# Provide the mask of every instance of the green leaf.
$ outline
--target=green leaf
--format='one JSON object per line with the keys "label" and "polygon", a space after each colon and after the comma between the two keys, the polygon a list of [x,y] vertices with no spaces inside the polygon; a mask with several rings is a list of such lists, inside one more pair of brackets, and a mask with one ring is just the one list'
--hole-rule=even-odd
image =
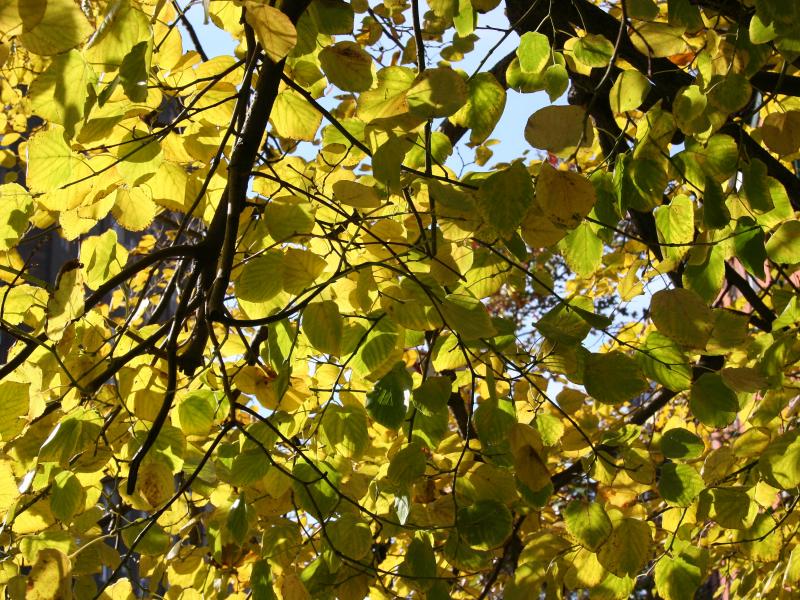
{"label": "green leaf", "polygon": [[697,348],[704,348],[709,339],[713,328],[713,312],[697,294],[689,290],[679,288],[671,290],[662,290],[653,295],[650,305],[651,317],[659,332],[681,345]]}
{"label": "green leaf", "polygon": [[403,362],[397,362],[389,372],[376,383],[372,391],[367,393],[366,408],[371,418],[385,427],[392,429],[399,429],[406,415],[405,393],[412,387],[411,377]]}
{"label": "green leaf", "polygon": [[624,518],[618,522],[606,541],[600,548],[597,555],[599,562],[609,571],[619,577],[636,577],[648,561],[650,555],[652,542],[650,526],[645,522],[631,518]]}
{"label": "green leaf", "polygon": [[672,340],[658,332],[653,331],[649,334],[640,350],[636,355],[636,359],[645,376],[656,381],[672,391],[682,391],[690,388],[692,379],[692,371],[688,358]]}
{"label": "green leaf", "polygon": [[[317,519],[327,518],[333,511],[339,503],[339,495],[337,491],[341,478],[337,470],[328,462],[319,462],[315,463],[319,471],[305,461],[297,460],[292,471],[294,493],[300,507],[311,514]],[[325,474],[325,479],[321,477],[320,472]]]}
{"label": "green leaf", "polygon": [[774,204],[771,195],[770,182],[767,172],[767,167],[761,160],[753,159],[742,167],[742,191],[751,210],[757,213],[763,213],[768,212],[774,208]]}
{"label": "green leaf", "polygon": [[589,34],[578,39],[573,48],[575,58],[586,66],[595,68],[604,67],[608,65],[614,53],[614,48],[613,44],[601,35]]}
{"label": "green leaf", "polygon": [[603,246],[602,242],[595,232],[593,225],[587,222],[582,222],[563,239],[559,243],[559,247],[570,269],[579,277],[590,277],[600,267],[603,253]]}
{"label": "green leaf", "polygon": [[579,144],[584,148],[591,147],[594,139],[594,132],[591,121],[582,107],[569,105],[567,106],[557,105],[542,108],[531,115],[528,120],[525,129],[525,138],[531,146],[560,155],[570,155]]}
{"label": "green leaf", "polygon": [[536,202],[546,217],[556,225],[565,228],[575,228],[580,224],[584,217],[588,215],[596,202],[596,193],[594,187],[588,179],[580,174],[569,171],[556,170],[545,162],[536,181]]}
{"label": "green leaf", "polygon": [[277,241],[286,241],[296,236],[302,236],[311,233],[314,227],[314,217],[311,204],[304,199],[293,196],[285,196],[271,199],[264,212],[267,229],[271,237]]}
{"label": "green leaf", "polygon": [[303,311],[303,331],[313,347],[325,354],[330,354],[336,356],[340,355],[343,333],[343,320],[336,303],[332,301],[310,303]]}
{"label": "green leaf", "polygon": [[731,219],[731,215],[725,203],[725,197],[721,186],[716,180],[706,176],[705,181],[703,200],[703,221],[706,227],[710,229],[720,229],[726,227]]}
{"label": "green leaf", "polygon": [[426,467],[426,459],[420,443],[412,442],[402,449],[394,456],[389,464],[387,475],[390,481],[400,489],[407,489],[418,479],[424,475]]}
{"label": "green leaf", "polygon": [[400,566],[399,571],[400,575],[410,577],[410,581],[415,585],[421,588],[426,589],[432,585],[437,574],[436,556],[427,537],[422,534],[417,534],[407,547],[403,561]]}
{"label": "green leaf", "polygon": [[636,109],[642,104],[650,88],[650,83],[648,79],[637,70],[625,70],[620,73],[611,89],[609,97],[611,110],[616,113],[622,113]]}
{"label": "green leaf", "polygon": [[783,222],[774,233],[773,232],[766,244],[766,252],[768,256],[773,262],[783,265],[791,265],[800,263],[800,221],[794,220]]}
{"label": "green leaf", "polygon": [[790,490],[800,485],[800,434],[795,430],[787,432],[773,440],[761,456],[759,460],[759,469],[767,481],[772,485],[781,489]]}
{"label": "green leaf", "polygon": [[426,70],[408,91],[407,96],[408,109],[413,115],[427,119],[432,118],[447,117],[457,112],[467,102],[467,84],[461,75],[449,67],[440,67]]}
{"label": "green leaf", "polygon": [[705,446],[702,438],[684,428],[672,428],[663,433],[660,440],[660,448],[663,455],[667,458],[673,459],[688,460],[694,459],[702,456]]}
{"label": "green leaf", "polygon": [[[271,468],[269,462],[264,460],[264,451],[260,448],[250,450],[238,453],[234,458],[231,464],[229,482],[238,487],[242,487],[257,483],[267,475]],[[266,448],[270,447],[265,445]]]}
{"label": "green leaf", "polygon": [[529,31],[520,36],[519,46],[516,51],[520,67],[524,73],[540,74],[551,60],[551,50],[549,39],[541,33]]}
{"label": "green leaf", "polygon": [[569,84],[569,74],[566,68],[563,64],[557,63],[551,65],[544,70],[543,79],[545,89],[548,94],[550,101],[553,102],[565,93]]}
{"label": "green leaf", "polygon": [[742,217],[737,223],[733,239],[737,257],[748,272],[754,276],[763,280],[765,276],[764,265],[767,259],[767,255],[765,247],[765,238],[763,230],[749,217]]}
{"label": "green leaf", "polygon": [[[77,454],[94,446],[101,432],[99,423],[92,421],[86,414],[79,413],[58,423],[39,449],[38,458],[40,462],[56,462],[63,468],[67,468],[70,464],[70,460]],[[8,387],[4,386],[1,392],[5,392]]]}
{"label": "green leaf", "polygon": [[181,430],[188,435],[196,435],[200,436],[208,434],[213,424],[218,408],[218,402],[214,392],[207,390],[197,390],[182,399],[178,407],[178,416],[180,423]]}
{"label": "green leaf", "polygon": [[137,43],[149,40],[153,34],[148,17],[141,11],[125,2],[110,6],[95,34],[85,49],[85,55],[89,63],[93,64],[99,70],[113,71],[119,68],[124,58]]}
{"label": "green leaf", "polygon": [[326,408],[321,423],[322,432],[328,444],[334,447],[337,453],[349,458],[358,458],[369,448],[370,440],[366,415],[363,408],[358,408],[350,406],[340,406],[332,404]]}
{"label": "green leaf", "polygon": [[703,189],[707,176],[720,183],[724,182],[734,174],[737,168],[739,153],[737,143],[728,135],[716,134],[709,138],[705,146],[693,138],[688,138],[683,152],[678,153],[674,158],[678,167],[691,184]]}
{"label": "green leaf", "polygon": [[590,300],[582,298],[575,298],[572,305],[560,303],[550,310],[534,325],[547,339],[561,344],[572,345],[580,343],[591,331],[591,326],[576,308],[579,303],[586,302],[592,308]]}
{"label": "green leaf", "polygon": [[516,421],[512,403],[506,399],[500,400],[490,398],[481,402],[473,415],[473,420],[477,434],[483,449],[483,456],[498,464],[505,464],[508,460],[511,449],[508,436],[512,426]]}
{"label": "green leaf", "polygon": [[132,102],[146,102],[148,94],[148,76],[150,68],[150,64],[151,54],[149,42],[144,41],[135,45],[131,50],[124,58],[120,67],[119,76],[124,92]]}
{"label": "green leaf", "polygon": [[666,600],[682,600],[693,597],[701,582],[703,574],[700,567],[686,560],[681,556],[664,556],[655,564],[655,582],[658,593]]}
{"label": "green leaf", "polygon": [[588,356],[584,373],[584,383],[587,393],[600,402],[607,404],[619,404],[632,398],[646,390],[648,386],[647,380],[643,377],[636,361],[622,352],[615,351],[607,353],[594,353]]}
{"label": "green leaf", "polygon": [[596,502],[588,502],[576,500],[570,503],[564,510],[564,517],[567,531],[585,547],[595,552],[612,532],[612,524],[602,505]]}
{"label": "green leaf", "polygon": [[671,26],[690,31],[696,31],[703,26],[703,21],[701,16],[699,7],[690,3],[690,0],[668,0],[668,21]]}
{"label": "green leaf", "polygon": [[737,112],[746,106],[750,99],[752,94],[752,87],[748,79],[743,74],[732,71],[722,75],[714,75],[709,82],[708,89],[708,100],[710,104],[724,113],[728,114]]}
{"label": "green leaf", "polygon": [[533,199],[534,191],[532,179],[526,168],[521,163],[517,162],[506,170],[495,172],[482,182],[478,194],[477,204],[480,212],[486,222],[504,238],[508,238],[514,233],[521,223]]}
{"label": "green leaf", "polygon": [[699,295],[706,303],[712,303],[719,294],[725,280],[725,260],[726,250],[723,245],[719,244],[709,247],[696,247],[691,250],[682,277],[683,286]]}
{"label": "green leaf", "polygon": [[50,493],[50,507],[51,511],[55,517],[63,522],[68,522],[77,514],[82,511],[85,498],[83,487],[77,477],[69,471],[62,471],[55,476],[52,482]]}
{"label": "green leaf", "polygon": [[226,520],[226,527],[230,533],[233,541],[242,544],[246,539],[251,523],[251,516],[255,518],[254,509],[250,508],[243,494],[241,494],[231,505]]}
{"label": "green leaf", "polygon": [[712,505],[711,516],[720,526],[729,529],[745,529],[748,525],[748,516],[753,505],[750,498],[745,491],[738,489],[734,489],[722,487],[718,487],[710,490],[712,501]]}
{"label": "green leaf", "polygon": [[[402,338],[402,329],[385,316],[366,335],[356,355],[351,361],[351,365],[355,371],[365,376],[375,372],[385,372],[394,362],[400,358],[395,352],[399,342]],[[343,349],[347,345],[343,341]],[[344,337],[348,336],[346,329]],[[362,337],[363,332],[357,336]]]}
{"label": "green leaf", "polygon": [[698,85],[692,85],[684,88],[678,93],[673,104],[673,114],[679,128],[685,133],[690,134],[699,132],[705,130],[709,125],[708,118],[704,116],[707,104],[707,96],[703,92]]}
{"label": "green leaf", "polygon": [[457,33],[461,38],[468,36],[474,32],[477,25],[477,14],[472,5],[471,0],[458,0],[458,10],[453,17],[453,22]]}
{"label": "green leaf", "polygon": [[483,338],[491,338],[497,333],[484,304],[474,297],[464,294],[453,293],[447,296],[441,306],[441,312],[447,326],[457,333],[465,340],[473,340]]}
{"label": "green leaf", "polygon": [[309,6],[308,11],[312,18],[320,33],[331,35],[346,35],[353,31],[354,23],[354,10],[350,3],[340,0],[316,0]]}
{"label": "green leaf", "polygon": [[277,600],[272,584],[269,563],[263,559],[259,559],[253,563],[250,579],[253,600]]}
{"label": "green leaf", "polygon": [[693,204],[689,197],[681,194],[674,197],[669,205],[659,206],[654,212],[658,235],[659,243],[664,244],[685,244],[685,246],[662,246],[662,252],[665,258],[680,260],[687,250],[694,237],[694,209]]}
{"label": "green leaf", "polygon": [[761,129],[764,141],[770,150],[782,156],[789,155],[800,149],[800,110],[784,110],[771,113],[765,117]]}
{"label": "green leaf", "polygon": [[456,521],[461,539],[474,548],[489,550],[500,546],[512,532],[512,515],[508,508],[503,503],[489,499],[478,501],[468,507],[459,508]]}
{"label": "green leaf", "polygon": [[281,292],[283,285],[283,254],[279,251],[271,250],[247,262],[235,283],[236,296],[241,300],[256,303],[266,302]]}
{"label": "green leaf", "polygon": [[323,48],[319,55],[319,60],[323,71],[330,82],[345,91],[360,92],[365,91],[371,88],[375,78],[372,57],[355,42],[343,41]]}
{"label": "green leaf", "polygon": [[488,73],[478,73],[469,79],[467,86],[467,102],[449,119],[454,123],[471,130],[470,137],[470,144],[475,145],[483,143],[493,131],[503,113],[506,102],[506,93],[493,74]]}
{"label": "green leaf", "polygon": [[685,507],[690,505],[705,487],[703,479],[693,466],[685,464],[669,463],[662,466],[658,486],[659,494],[671,505]]}
{"label": "green leaf", "polygon": [[[148,527],[147,531],[136,547],[137,551],[144,555],[153,556],[164,555],[169,550],[171,542],[170,536],[160,525],[156,524]],[[138,520],[122,530],[122,538],[126,546],[130,547],[133,543],[148,525],[150,521]]]}
{"label": "green leaf", "polygon": [[659,15],[659,9],[653,0],[630,0],[627,7],[628,15],[630,18],[648,21],[654,20]]}
{"label": "green leaf", "polygon": [[326,526],[326,531],[329,541],[337,551],[354,560],[360,560],[368,554],[372,546],[372,533],[369,525],[356,515],[346,513]]}
{"label": "green leaf", "polygon": [[380,146],[372,156],[372,165],[374,178],[384,184],[390,191],[394,191],[399,188],[400,180],[400,172],[405,156],[412,147],[413,143],[404,137],[392,137]]}
{"label": "green leaf", "polygon": [[733,422],[739,409],[738,401],[735,393],[726,386],[720,374],[716,373],[704,373],[692,385],[689,404],[691,411],[700,422],[711,427],[722,428]]}
{"label": "green leaf", "polygon": [[390,66],[379,71],[377,75],[378,79],[378,87],[360,94],[357,105],[357,117],[367,123],[380,119],[394,117],[408,112],[408,105],[406,99],[406,93],[414,82],[415,74],[411,69],[399,66]]}
{"label": "green leaf", "polygon": [[419,387],[413,390],[412,397],[412,401],[416,409],[426,415],[433,415],[447,410],[447,404],[451,394],[451,383],[449,378],[441,376],[432,376],[425,379]]}

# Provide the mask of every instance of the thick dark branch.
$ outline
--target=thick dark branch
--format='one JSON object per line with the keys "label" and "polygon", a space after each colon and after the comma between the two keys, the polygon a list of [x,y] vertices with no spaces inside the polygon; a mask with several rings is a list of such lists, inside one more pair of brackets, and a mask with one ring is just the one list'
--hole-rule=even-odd
{"label": "thick dark branch", "polygon": [[89,309],[101,301],[105,296],[113,291],[117,287],[151,265],[166,259],[180,257],[192,257],[199,251],[197,246],[187,244],[168,247],[157,250],[144,256],[136,262],[124,268],[116,275],[105,282],[94,291],[85,301],[85,309]]}
{"label": "thick dark branch", "polygon": [[776,317],[773,311],[767,306],[750,285],[745,278],[740,275],[736,270],[727,263],[725,263],[725,277],[730,285],[734,286],[750,304],[763,321],[761,329],[767,331],[771,331],[771,326]]}

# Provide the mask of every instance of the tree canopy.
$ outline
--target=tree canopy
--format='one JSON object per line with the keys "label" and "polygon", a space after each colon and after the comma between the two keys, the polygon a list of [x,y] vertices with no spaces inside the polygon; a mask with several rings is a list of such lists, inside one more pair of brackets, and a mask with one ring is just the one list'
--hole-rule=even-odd
{"label": "tree canopy", "polygon": [[[0,6],[0,162],[0,330],[10,346],[0,372],[0,587],[9,598],[446,599],[615,598],[791,598],[800,592],[800,379],[800,220],[800,2],[796,0],[203,0],[10,0]],[[492,158],[507,99],[525,96],[542,108],[517,115],[501,136],[524,150],[508,163]],[[231,55],[209,56],[186,10],[229,33],[238,45]],[[54,237],[72,242],[57,277],[42,277],[35,268]]]}

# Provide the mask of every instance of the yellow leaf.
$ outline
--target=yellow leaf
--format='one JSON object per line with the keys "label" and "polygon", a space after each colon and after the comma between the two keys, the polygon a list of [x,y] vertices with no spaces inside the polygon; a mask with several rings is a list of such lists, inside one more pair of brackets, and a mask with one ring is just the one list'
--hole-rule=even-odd
{"label": "yellow leaf", "polygon": [[58,125],[51,125],[48,130],[36,133],[30,140],[28,144],[28,166],[26,182],[32,192],[47,192],[58,188],[71,181],[73,170],[78,162],[64,138],[64,128]]}
{"label": "yellow leaf", "polygon": [[116,150],[116,156],[119,161],[117,167],[118,171],[130,186],[135,186],[152,177],[162,163],[163,159],[160,145],[156,138],[144,132],[134,129],[129,135],[125,136]]}
{"label": "yellow leaf", "polygon": [[251,1],[246,3],[246,20],[253,28],[259,41],[265,52],[273,62],[277,62],[286,57],[295,46],[297,42],[297,32],[294,25],[286,14],[278,9],[268,5]]}
{"label": "yellow leaf", "polygon": [[158,209],[152,198],[150,187],[146,186],[140,186],[131,188],[120,187],[117,191],[115,197],[115,203],[112,211],[118,223],[124,228],[130,231],[141,231],[147,228],[155,216]]}
{"label": "yellow leaf", "polygon": [[321,123],[322,115],[299,94],[291,90],[287,90],[280,93],[276,98],[270,118],[276,131],[279,136],[296,140],[313,141],[317,131]]}
{"label": "yellow leaf", "polygon": [[171,468],[162,462],[150,461],[142,465],[137,481],[137,490],[152,508],[156,508],[168,500],[174,494],[174,477]]}
{"label": "yellow leaf", "polygon": [[6,512],[12,505],[18,497],[16,479],[10,461],[4,460],[0,462],[0,515],[5,515]]}
{"label": "yellow leaf", "polygon": [[548,163],[544,163],[536,183],[536,200],[545,216],[554,224],[561,227],[572,228],[576,227],[591,210],[596,200],[596,196],[594,188],[587,178],[577,173],[569,171],[560,171],[553,168]]}
{"label": "yellow leaf", "polygon": [[51,340],[56,341],[60,339],[68,325],[83,314],[84,308],[84,283],[79,261],[75,260],[66,264],[59,273],[56,284],[56,288],[48,301],[47,312],[47,335]]}
{"label": "yellow leaf", "polygon": [[[144,13],[127,2],[110,3],[107,11],[97,32],[92,38],[87,46],[86,57],[89,62],[108,71],[117,69],[121,64],[124,58],[136,44],[148,40],[152,34],[148,17]],[[164,39],[160,36],[155,39]]]}
{"label": "yellow leaf", "polygon": [[114,196],[110,195],[105,195],[94,202],[81,206],[76,207],[75,209],[63,211],[59,216],[59,222],[61,226],[61,233],[64,238],[68,240],[73,240],[92,229],[98,222],[107,216],[114,204]]}
{"label": "yellow leaf", "polygon": [[557,105],[544,107],[531,115],[525,128],[525,138],[531,146],[562,156],[571,154],[578,146],[586,148],[591,146],[594,138],[592,123],[584,108],[577,106],[565,106]]}
{"label": "yellow leaf", "polygon": [[97,289],[101,284],[119,273],[127,261],[128,252],[122,245],[118,244],[116,231],[110,229],[100,235],[90,237],[81,242],[80,257],[86,276],[86,285],[92,289]]}
{"label": "yellow leaf", "polygon": [[79,51],[72,50],[54,58],[52,63],[33,83],[30,90],[31,110],[46,120],[62,125],[70,139],[74,136],[76,124],[80,122],[83,117],[88,91],[87,86],[96,81],[96,76]]}
{"label": "yellow leaf", "polygon": [[285,291],[295,294],[299,294],[312,285],[317,278],[321,275],[325,268],[326,264],[323,258],[310,251],[302,250],[294,248],[289,248],[285,255],[283,267],[283,283]]}
{"label": "yellow leaf", "polygon": [[45,548],[39,551],[38,557],[28,576],[26,600],[43,600],[68,599],[72,597],[71,586],[72,582],[71,573],[71,564],[69,558],[59,550],[52,548]]}
{"label": "yellow leaf", "polygon": [[16,436],[22,429],[27,419],[29,408],[29,384],[10,381],[5,381],[0,384],[0,440],[7,441]]}
{"label": "yellow leaf", "polygon": [[7,251],[14,247],[27,229],[29,224],[29,219],[33,212],[33,201],[29,193],[22,187],[14,182],[6,185],[0,185],[0,251]]}
{"label": "yellow leaf", "polygon": [[58,54],[77,46],[89,37],[92,32],[92,27],[77,3],[72,0],[19,0],[18,5],[19,15],[23,24],[23,33],[18,39],[31,53],[50,56]]}
{"label": "yellow leaf", "polygon": [[333,190],[336,199],[343,204],[357,208],[376,208],[382,204],[374,188],[354,181],[340,180],[333,184]]}
{"label": "yellow leaf", "polygon": [[530,445],[525,444],[514,452],[514,459],[517,477],[523,483],[534,492],[542,489],[550,483],[550,475],[546,465],[535,448]]}
{"label": "yellow leaf", "polygon": [[790,110],[788,111],[780,111],[769,114],[765,118],[761,130],[764,141],[771,150],[776,153],[783,156],[791,154],[800,149],[800,111],[796,110]]}

